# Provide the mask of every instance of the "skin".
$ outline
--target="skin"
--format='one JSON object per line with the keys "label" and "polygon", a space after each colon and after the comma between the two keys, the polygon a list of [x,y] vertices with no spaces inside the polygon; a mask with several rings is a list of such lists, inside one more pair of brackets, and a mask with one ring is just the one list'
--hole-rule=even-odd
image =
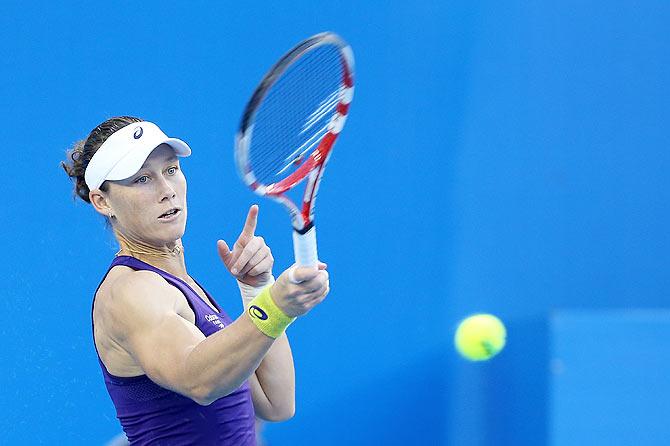
{"label": "skin", "polygon": [[[143,270],[137,271],[121,265],[112,268],[97,293],[93,312],[96,346],[103,362],[111,374],[119,376],[136,376],[144,374],[160,385],[186,396],[205,406],[236,389],[249,378],[256,415],[262,419],[278,422],[292,417],[295,411],[295,373],[289,341],[285,334],[276,339],[269,338],[257,328],[245,312],[229,326],[206,338],[195,325],[195,317],[183,294],[154,272]],[[180,245],[186,224],[186,180],[172,149],[167,145],[161,145],[154,150],[139,171],[128,179],[109,182],[108,193],[96,188],[88,194],[96,211],[106,216],[113,213],[112,228],[128,239],[154,251],[169,253],[176,244]],[[217,242],[217,250],[225,267],[239,282],[256,287],[262,287],[272,280],[273,257],[263,238],[255,235],[259,206],[252,205],[241,233],[231,250],[223,239]],[[288,280],[288,270],[281,274],[271,288],[271,297],[282,311],[289,316],[302,316],[324,300],[329,291],[329,279],[325,264],[320,262],[318,268],[295,268],[294,277],[301,283],[295,284]],[[181,278],[193,288],[205,302],[214,308],[203,291],[188,274],[183,252],[169,257],[150,255],[134,255],[139,259]],[[159,221],[158,216],[172,207],[182,208],[181,216],[171,222]],[[119,239],[122,254],[130,255],[123,240]]]}

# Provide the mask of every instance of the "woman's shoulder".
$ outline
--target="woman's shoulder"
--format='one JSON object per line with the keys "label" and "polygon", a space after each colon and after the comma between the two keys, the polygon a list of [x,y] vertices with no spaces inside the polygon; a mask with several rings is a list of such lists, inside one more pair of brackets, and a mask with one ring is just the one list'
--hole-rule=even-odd
{"label": "woman's shoulder", "polygon": [[[127,343],[129,334],[146,324],[147,312],[155,312],[156,304],[151,305],[153,295],[160,295],[165,293],[153,291],[159,290],[160,284],[157,280],[161,277],[150,271],[135,270],[129,267],[118,265],[112,268],[103,281],[96,295],[93,313],[94,333],[94,340],[100,358],[109,372],[116,376],[135,376],[144,373],[141,368],[129,353]],[[150,277],[153,273],[157,278]]]}
{"label": "woman's shoulder", "polygon": [[113,276],[104,290],[98,293],[94,312],[95,322],[102,321],[109,335],[118,340],[134,328],[152,323],[167,314],[176,313],[175,309],[180,307],[179,302],[182,297],[180,292],[175,288],[171,286],[158,274],[151,271],[130,269],[120,271]]}
{"label": "woman's shoulder", "polygon": [[[171,303],[180,293],[169,285],[161,275],[149,270],[135,270],[127,266],[117,265],[112,268],[98,290],[95,303],[104,308],[109,305],[116,307],[133,308],[139,305],[143,306],[152,302],[157,303]],[[142,299],[137,299],[137,296],[142,296]]]}
{"label": "woman's shoulder", "polygon": [[154,286],[161,287],[167,284],[161,275],[151,270],[135,270],[132,268],[122,265],[118,265],[113,267],[111,272],[118,270],[113,278],[108,282],[111,290],[147,286],[154,287]]}

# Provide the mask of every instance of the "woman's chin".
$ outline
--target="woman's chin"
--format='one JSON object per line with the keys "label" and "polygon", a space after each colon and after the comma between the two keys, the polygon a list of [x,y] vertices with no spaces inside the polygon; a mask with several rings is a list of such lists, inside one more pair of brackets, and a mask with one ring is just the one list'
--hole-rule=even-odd
{"label": "woman's chin", "polygon": [[170,228],[166,227],[162,228],[157,235],[160,240],[166,243],[170,243],[182,238],[185,232],[185,223],[180,225],[175,225]]}

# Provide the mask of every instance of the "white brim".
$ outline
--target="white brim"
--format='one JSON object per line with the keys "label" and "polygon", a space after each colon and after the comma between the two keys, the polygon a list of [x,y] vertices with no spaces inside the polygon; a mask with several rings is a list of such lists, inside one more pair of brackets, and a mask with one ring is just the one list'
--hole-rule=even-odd
{"label": "white brim", "polygon": [[175,138],[168,138],[153,148],[143,148],[139,150],[134,150],[130,152],[114,166],[114,167],[107,175],[105,179],[114,181],[128,178],[138,172],[142,167],[146,160],[155,149],[162,144],[168,144],[174,151],[177,156],[182,157],[188,157],[191,153],[190,147],[184,142]]}

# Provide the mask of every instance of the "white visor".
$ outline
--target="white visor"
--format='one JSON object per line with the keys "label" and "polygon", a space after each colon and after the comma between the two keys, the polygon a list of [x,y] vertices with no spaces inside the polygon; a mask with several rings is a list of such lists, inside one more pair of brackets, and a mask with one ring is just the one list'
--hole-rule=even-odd
{"label": "white visor", "polygon": [[130,177],[139,171],[148,157],[155,148],[162,144],[169,144],[177,156],[186,157],[191,154],[191,149],[184,141],[174,138],[170,138],[154,123],[143,121],[130,124],[115,132],[109,136],[96,152],[87,166],[85,173],[85,180],[90,190],[98,189],[105,180],[122,180]]}

